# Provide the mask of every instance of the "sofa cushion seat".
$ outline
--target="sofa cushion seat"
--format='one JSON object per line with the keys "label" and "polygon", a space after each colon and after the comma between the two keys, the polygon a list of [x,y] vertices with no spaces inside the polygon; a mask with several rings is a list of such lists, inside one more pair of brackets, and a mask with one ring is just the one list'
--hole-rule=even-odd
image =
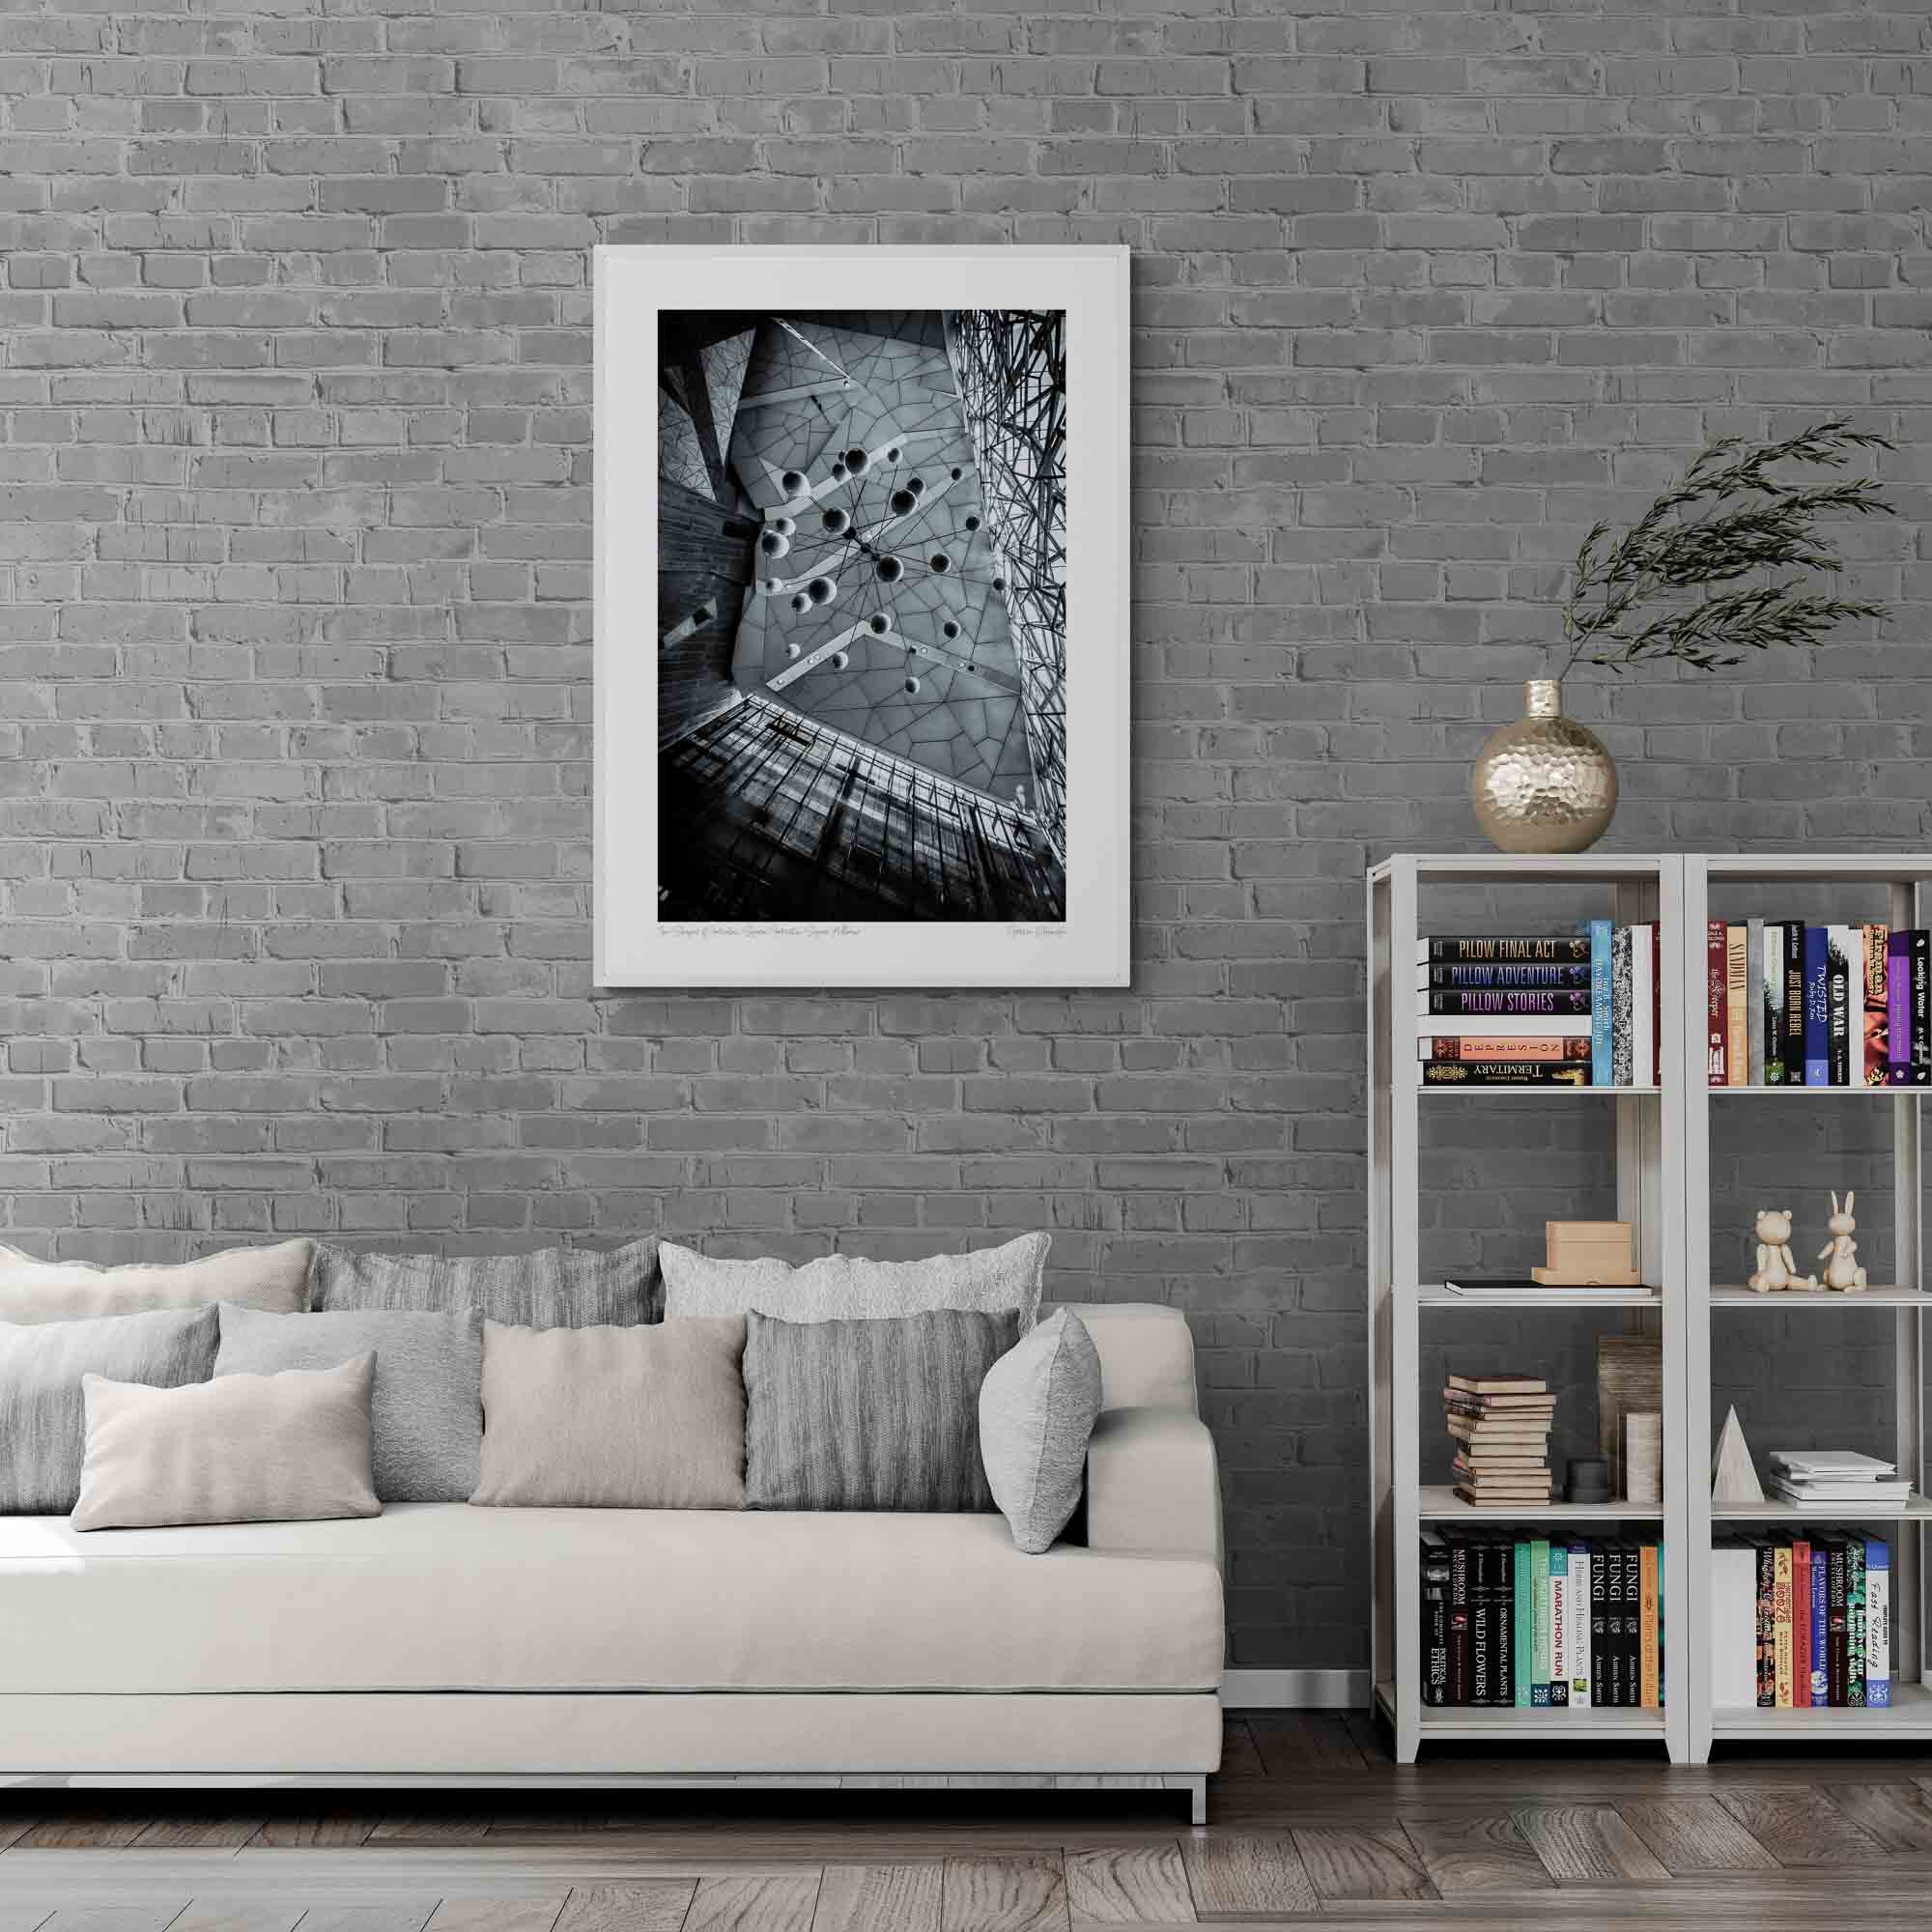
{"label": "sofa cushion seat", "polygon": [[1042,1556],[1020,1553],[998,1515],[822,1514],[543,1509],[497,1511],[453,1504],[412,1504],[367,1520],[77,1532],[63,1518],[0,1518],[0,1692],[1052,1690],[1204,1692],[1220,1684],[1223,1613],[1219,1571],[1211,1560],[1059,1547]]}

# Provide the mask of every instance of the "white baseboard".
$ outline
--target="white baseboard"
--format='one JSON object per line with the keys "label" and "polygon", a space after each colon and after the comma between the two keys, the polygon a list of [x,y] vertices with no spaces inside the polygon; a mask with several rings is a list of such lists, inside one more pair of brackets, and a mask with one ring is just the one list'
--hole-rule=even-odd
{"label": "white baseboard", "polygon": [[1224,1673],[1221,1696],[1224,1708],[1233,1711],[1269,1709],[1367,1709],[1370,1683],[1366,1670],[1287,1668],[1283,1669],[1230,1669]]}

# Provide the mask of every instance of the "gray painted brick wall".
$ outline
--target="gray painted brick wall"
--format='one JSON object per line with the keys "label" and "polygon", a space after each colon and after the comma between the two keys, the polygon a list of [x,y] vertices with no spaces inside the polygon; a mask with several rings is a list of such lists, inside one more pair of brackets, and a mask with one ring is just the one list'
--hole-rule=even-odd
{"label": "gray painted brick wall", "polygon": [[[1922,10],[1833,6],[1149,1],[1148,6],[623,8],[357,0],[47,5],[0,15],[0,994],[6,1237],[44,1254],[159,1258],[294,1230],[468,1249],[659,1229],[734,1250],[913,1252],[1050,1225],[1058,1293],[1167,1298],[1193,1316],[1227,1475],[1236,1663],[1359,1664],[1364,1577],[1360,869],[1389,848],[1471,843],[1463,775],[1550,631],[1547,598],[1584,524],[1630,509],[1707,433],[1767,431],[1835,410],[1897,434],[1900,520],[1852,532],[1856,588],[1905,606],[1888,636],[1716,683],[1577,681],[1569,696],[1623,762],[1618,843],[1924,842],[1931,793],[1920,491],[1932,430],[1932,247],[1926,239],[1928,34]],[[631,996],[599,993],[589,973],[590,246],[597,242],[1127,242],[1135,248],[1136,981],[1129,995]],[[1454,1217],[1517,1225],[1510,1189],[1474,1187]]]}

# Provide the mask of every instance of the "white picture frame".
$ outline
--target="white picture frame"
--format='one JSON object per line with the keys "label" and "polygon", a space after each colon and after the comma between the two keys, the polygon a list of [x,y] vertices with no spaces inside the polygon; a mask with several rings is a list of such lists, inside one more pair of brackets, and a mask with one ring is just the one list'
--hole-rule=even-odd
{"label": "white picture frame", "polygon": [[[639,987],[1121,987],[1129,984],[1129,251],[1121,247],[599,247],[595,250],[594,965],[598,984]],[[1048,597],[1064,652],[1064,733],[1041,748],[1052,703],[1021,704],[1023,735],[1009,723],[989,751],[964,736],[959,759],[984,788],[937,781],[944,806],[925,823],[952,828],[962,808],[1018,855],[1013,864],[1037,861],[1028,899],[997,894],[965,900],[943,885],[909,909],[853,915],[823,910],[846,886],[798,885],[801,863],[781,853],[782,863],[738,868],[739,838],[725,863],[688,856],[740,824],[739,802],[766,782],[764,766],[705,807],[694,771],[713,784],[724,763],[717,745],[753,743],[753,728],[790,735],[796,726],[826,748],[853,747],[831,724],[783,707],[806,702],[806,670],[817,695],[877,688],[886,645],[903,649],[904,691],[976,691],[996,647],[968,639],[972,664],[914,633],[945,607],[938,593],[974,599],[973,621],[1006,638],[1010,606],[1012,656],[1000,666],[1048,663],[1056,631],[1025,623],[1043,605],[1009,592],[991,527],[1039,527],[1037,492],[1001,491],[1001,405],[970,412],[961,389],[983,399],[1009,393],[972,345],[1006,342],[1026,314],[1064,321],[1064,619],[1062,599]],[[869,589],[870,602],[894,601],[878,639],[857,629],[881,618],[854,593],[838,612],[786,615],[812,589],[894,568],[876,555],[914,521],[896,522],[866,493],[911,470],[917,452],[833,478],[841,409],[870,409],[875,396],[913,392],[853,374],[900,367],[865,360],[875,317],[878,334],[924,328],[923,366],[937,402],[918,421],[947,422],[946,393],[954,395],[951,424],[899,439],[963,437],[969,453],[990,449],[986,464],[953,461],[950,532],[929,563],[910,553],[895,586],[930,607],[906,614],[885,591]],[[667,610],[660,610],[660,496],[687,525],[693,499],[684,493],[694,477],[701,490],[707,473],[693,467],[707,462],[719,500],[750,519],[755,546],[789,513],[803,569],[831,543],[818,525],[840,500],[853,503],[839,572],[810,583],[778,560],[748,588],[694,601],[692,615],[673,623],[695,556],[719,554],[707,526],[701,548],[668,549]],[[680,734],[672,751],[660,747],[661,657],[709,624],[702,698],[718,708],[688,728],[683,713],[690,687],[668,681],[666,730]],[[790,440],[756,426],[704,444],[692,420],[720,416],[727,393],[732,422],[767,423],[748,411],[790,412],[780,419]],[[915,757],[862,756],[882,786],[897,781],[928,800],[935,788]],[[688,419],[663,396],[691,393],[692,356],[736,356],[722,390],[706,377]],[[846,697],[834,722],[858,717],[876,745],[908,707]],[[781,693],[769,682],[781,647],[798,655],[789,637],[775,643],[781,625],[797,625],[806,657]],[[785,469],[783,484],[766,447],[805,450],[823,415],[827,446]],[[1064,747],[1064,809],[1032,775]],[[771,840],[769,789],[746,810],[747,836]],[[966,535],[958,508],[991,475],[981,517]],[[933,851],[983,850],[983,839],[933,833]],[[788,356],[811,355],[825,382],[800,383]],[[824,627],[835,618],[858,635],[829,657],[842,634]],[[741,479],[780,499],[752,506]],[[728,382],[764,381],[755,403]],[[745,321],[748,333],[692,343]],[[964,559],[941,585],[949,546]],[[997,706],[970,708],[971,719],[1007,718]],[[724,690],[719,659],[735,648]]]}

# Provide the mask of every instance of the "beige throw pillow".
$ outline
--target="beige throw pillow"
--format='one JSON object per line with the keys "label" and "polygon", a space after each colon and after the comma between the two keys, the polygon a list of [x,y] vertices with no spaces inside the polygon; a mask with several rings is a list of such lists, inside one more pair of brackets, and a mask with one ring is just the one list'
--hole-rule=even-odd
{"label": "beige throw pillow", "polygon": [[88,1442],[78,1501],[70,1520],[76,1530],[177,1524],[316,1520],[380,1515],[372,1479],[371,1398],[376,1356],[368,1352],[328,1370],[234,1376],[168,1390],[84,1377]]}
{"label": "beige throw pillow", "polygon": [[947,1308],[990,1314],[1017,1312],[1020,1333],[1030,1330],[1037,1319],[1051,1235],[1039,1232],[991,1248],[894,1263],[842,1255],[823,1257],[795,1267],[777,1258],[747,1260],[714,1259],[667,1241],[660,1245],[659,1259],[666,1285],[666,1313],[672,1317],[759,1313],[793,1322],[896,1318]]}
{"label": "beige throw pillow", "polygon": [[0,1321],[30,1324],[199,1306],[224,1300],[274,1313],[294,1313],[307,1310],[311,1243],[304,1237],[268,1246],[228,1250],[178,1264],[134,1264],[101,1267],[80,1263],[47,1263],[0,1244]]}
{"label": "beige throw pillow", "polygon": [[488,1506],[738,1509],[744,1498],[745,1399],[741,1369],[746,1321],[734,1317],[679,1319],[645,1326],[535,1329],[486,1323],[482,1380],[484,1423],[479,1485],[469,1501]]}

